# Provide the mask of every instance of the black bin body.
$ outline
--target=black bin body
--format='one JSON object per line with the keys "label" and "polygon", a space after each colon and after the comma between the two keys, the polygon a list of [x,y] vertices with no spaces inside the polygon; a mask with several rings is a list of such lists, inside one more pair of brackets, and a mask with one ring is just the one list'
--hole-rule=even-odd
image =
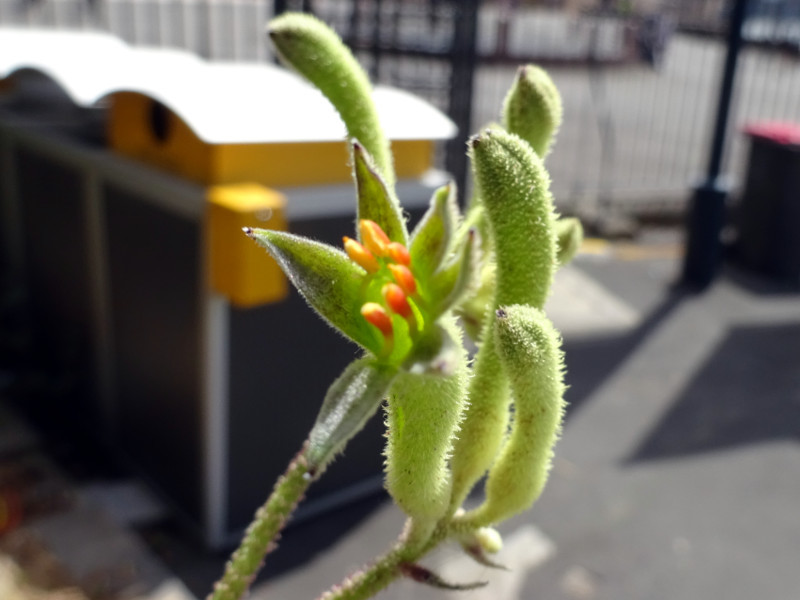
{"label": "black bin body", "polygon": [[747,127],[745,131],[750,139],[750,150],[745,187],[740,206],[736,255],[740,263],[750,270],[777,280],[800,284],[800,124],[766,123]]}

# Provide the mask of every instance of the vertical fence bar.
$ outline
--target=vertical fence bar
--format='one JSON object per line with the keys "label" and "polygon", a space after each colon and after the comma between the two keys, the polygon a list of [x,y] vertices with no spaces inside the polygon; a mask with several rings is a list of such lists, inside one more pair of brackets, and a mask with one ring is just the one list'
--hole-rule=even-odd
{"label": "vertical fence bar", "polygon": [[703,290],[712,282],[719,268],[722,254],[720,235],[724,223],[727,186],[719,179],[727,135],[731,104],[739,54],[742,44],[742,30],[748,0],[736,0],[731,15],[728,36],[728,48],[720,90],[715,124],[708,166],[705,179],[694,191],[689,210],[687,229],[686,251],[683,268],[683,282],[693,287]]}
{"label": "vertical fence bar", "polygon": [[[477,29],[480,0],[465,0],[453,8],[457,11],[457,24],[454,29],[451,76],[449,98],[449,114],[459,128],[458,135],[447,145],[446,168],[453,176],[460,189],[466,191],[468,168],[466,153],[466,144],[471,126],[474,74],[477,61]],[[464,193],[458,195],[463,203]]]}

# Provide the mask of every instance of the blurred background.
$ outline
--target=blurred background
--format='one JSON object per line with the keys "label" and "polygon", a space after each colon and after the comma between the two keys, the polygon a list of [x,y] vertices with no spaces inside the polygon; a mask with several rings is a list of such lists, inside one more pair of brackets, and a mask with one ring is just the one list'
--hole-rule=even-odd
{"label": "blurred background", "polygon": [[[515,574],[496,576],[491,598],[793,598],[798,590],[800,476],[797,443],[800,420],[800,236],[800,2],[793,0],[0,0],[0,191],[2,222],[0,325],[0,578],[79,598],[201,598],[221,571],[224,557],[303,439],[326,388],[357,351],[313,317],[268,259],[231,232],[252,224],[284,229],[337,244],[353,228],[353,198],[339,123],[323,100],[280,70],[264,28],[271,16],[290,10],[311,12],[333,26],[382,90],[377,100],[396,154],[400,196],[413,223],[435,188],[452,176],[468,198],[471,185],[464,148],[467,136],[499,118],[502,101],[521,63],[546,66],[564,100],[564,121],[547,164],[558,211],[580,217],[589,236],[575,262],[560,271],[548,311],[565,336],[570,412],[550,485],[533,512],[506,524],[506,560]],[[255,597],[312,597],[388,545],[403,521],[381,494],[381,422],[376,419],[312,491],[255,591]],[[470,580],[491,575],[445,550],[430,560],[453,579]],[[424,598],[418,588],[402,582],[386,596]]]}

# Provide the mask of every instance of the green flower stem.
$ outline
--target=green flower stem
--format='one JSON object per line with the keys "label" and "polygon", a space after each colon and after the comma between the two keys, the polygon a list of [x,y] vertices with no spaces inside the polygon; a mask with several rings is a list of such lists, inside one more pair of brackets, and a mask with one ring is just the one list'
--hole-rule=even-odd
{"label": "green flower stem", "polygon": [[418,530],[415,520],[409,519],[405,533],[393,548],[369,566],[349,577],[320,596],[318,600],[362,600],[372,597],[402,575],[402,565],[414,563],[434,548],[447,537],[449,530],[446,526],[439,526],[430,536],[426,534],[427,527],[423,525]]}
{"label": "green flower stem", "polygon": [[263,565],[265,556],[276,547],[276,539],[309,486],[313,479],[306,458],[307,442],[289,466],[284,475],[278,479],[272,493],[265,504],[259,508],[240,545],[227,564],[224,573],[206,600],[240,600],[249,588],[257,573]]}

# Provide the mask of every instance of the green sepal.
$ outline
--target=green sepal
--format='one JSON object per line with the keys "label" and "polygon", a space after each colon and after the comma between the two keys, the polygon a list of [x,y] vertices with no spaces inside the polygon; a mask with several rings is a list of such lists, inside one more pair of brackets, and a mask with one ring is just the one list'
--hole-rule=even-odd
{"label": "green sepal", "polygon": [[318,472],[325,467],[353,436],[361,430],[369,419],[377,410],[385,397],[398,370],[380,363],[372,358],[361,358],[349,364],[339,378],[335,380],[328,390],[310,434],[308,450],[306,455],[310,467]]}
{"label": "green sepal", "polygon": [[450,376],[455,372],[462,358],[462,349],[460,343],[454,339],[454,333],[450,333],[439,324],[427,330],[422,337],[416,340],[412,353],[407,357],[402,366],[403,370],[413,374],[418,374]]}
{"label": "green sepal", "polygon": [[426,567],[418,564],[410,563],[402,563],[399,568],[401,574],[414,581],[434,588],[451,591],[465,591],[477,589],[484,587],[488,585],[488,581],[480,581],[463,584],[457,584],[446,581],[440,576]]}
{"label": "green sepal", "polygon": [[343,252],[331,246],[283,231],[260,229],[248,229],[244,232],[265,248],[278,263],[288,278],[313,309],[335,328],[354,341],[375,354],[379,353],[382,347],[382,340],[359,312],[364,302],[364,291],[365,271],[357,265]]}
{"label": "green sepal", "polygon": [[429,207],[412,233],[409,251],[411,258],[413,271],[423,282],[437,270],[446,256],[450,247],[453,234],[458,222],[459,216],[455,198],[455,184],[450,183],[437,189],[432,196]]}
{"label": "green sepal", "polygon": [[320,90],[329,100],[340,114],[348,132],[348,136],[359,140],[373,158],[388,187],[392,189],[395,183],[395,178],[389,142],[382,129],[372,95],[372,89],[366,73],[349,50],[333,30],[318,18],[302,13],[287,13],[273,19],[268,26],[269,34],[281,58]]}
{"label": "green sepal", "polygon": [[527,65],[519,68],[516,78],[505,99],[503,110],[503,123],[508,132],[518,135],[529,144],[542,159],[548,154],[562,119],[563,110],[561,98],[557,88],[547,72],[535,65]]}
{"label": "green sepal", "polygon": [[582,225],[579,219],[573,217],[565,218],[556,219],[555,225],[557,238],[557,256],[558,264],[562,266],[570,262],[577,253],[582,243],[584,234]]}
{"label": "green sepal", "polygon": [[373,160],[367,151],[356,139],[351,142],[352,150],[354,176],[358,193],[357,220],[368,219],[377,223],[392,241],[396,241],[406,245],[408,236],[406,226],[398,202],[388,188],[376,168]]}
{"label": "green sepal", "polygon": [[479,244],[476,240],[478,233],[473,229],[468,232],[463,244],[458,253],[438,271],[433,276],[430,283],[431,297],[434,301],[432,308],[433,315],[437,316],[443,313],[455,304],[465,292],[473,287],[476,281],[477,265],[477,248]]}

